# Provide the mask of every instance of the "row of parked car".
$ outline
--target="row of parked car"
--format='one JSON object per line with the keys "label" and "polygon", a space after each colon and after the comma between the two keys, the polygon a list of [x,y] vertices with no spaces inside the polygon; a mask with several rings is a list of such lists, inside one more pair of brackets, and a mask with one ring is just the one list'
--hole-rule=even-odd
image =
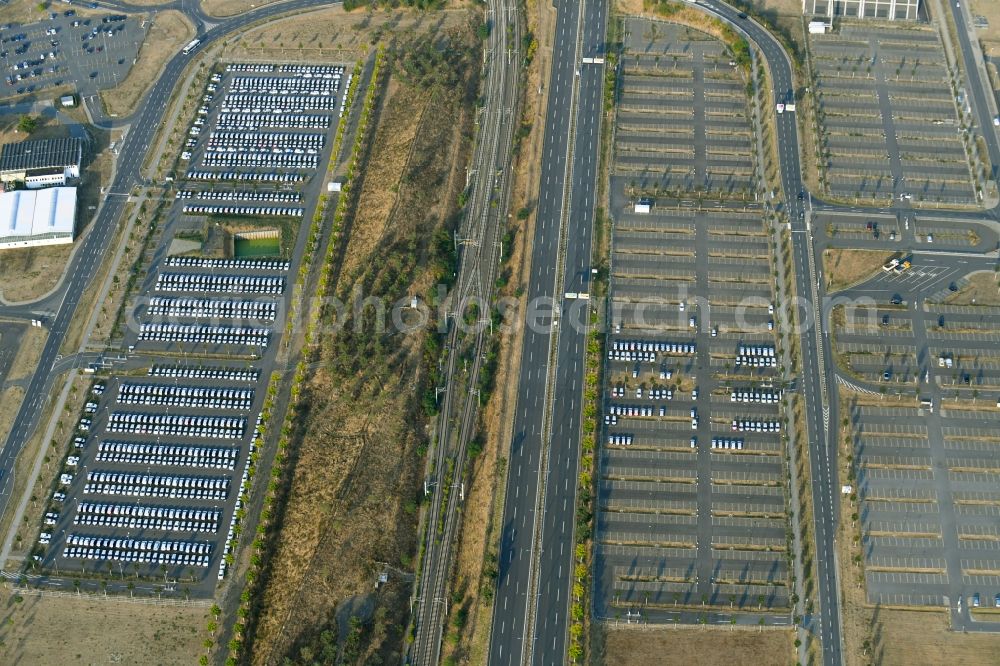
{"label": "row of parked car", "polygon": [[737,356],[746,356],[755,357],[757,356],[775,358],[775,347],[766,345],[762,346],[750,346],[739,344],[737,352]]}
{"label": "row of parked car", "polygon": [[743,450],[744,440],[740,439],[723,438],[719,437],[713,437],[711,440],[711,448],[714,449],[737,450]]}
{"label": "row of parked car", "polygon": [[334,94],[339,90],[341,76],[337,74],[327,78],[281,77],[258,77],[234,76],[228,86],[228,91],[232,93],[252,94],[259,93],[274,95],[303,94],[312,94],[330,95]]}
{"label": "row of parked car", "polygon": [[140,327],[138,340],[143,341],[166,342],[178,342],[215,345],[235,345],[265,348],[269,343],[271,333],[269,329],[242,327],[223,327],[200,325],[163,324],[155,323],[142,323]]}
{"label": "row of parked car", "polygon": [[318,155],[314,154],[278,153],[266,152],[235,152],[231,153],[207,153],[203,159],[203,167],[226,167],[243,166],[268,168],[315,169],[318,165]]}
{"label": "row of parked car", "polygon": [[294,114],[276,113],[258,114],[238,112],[225,112],[219,114],[216,120],[216,127],[220,129],[235,130],[249,130],[278,128],[297,129],[329,129],[331,121],[331,115],[315,114]]}
{"label": "row of parked car", "polygon": [[95,525],[111,527],[125,527],[131,529],[151,529],[167,531],[195,531],[211,533],[217,532],[221,515],[220,509],[206,509],[176,508],[157,506],[144,506],[128,504],[81,502],[72,523],[82,525]]}
{"label": "row of parked car", "polygon": [[731,430],[741,432],[765,432],[772,433],[780,431],[780,422],[776,421],[741,420],[733,419],[731,423]]}
{"label": "row of parked car", "polygon": [[302,200],[301,192],[275,191],[209,191],[179,190],[175,197],[179,199],[196,199],[210,201],[250,201],[296,203]]}
{"label": "row of parked car", "polygon": [[730,401],[734,403],[747,403],[774,404],[778,403],[780,399],[780,393],[772,391],[752,391],[740,390],[730,392]]}
{"label": "row of parked car", "polygon": [[142,563],[208,566],[210,560],[212,547],[210,543],[195,542],[139,540],[128,538],[100,537],[69,534],[63,556],[73,558],[82,558],[94,560],[110,560]]}
{"label": "row of parked car", "polygon": [[154,365],[147,370],[147,375],[151,377],[162,377],[192,379],[204,379],[249,382],[257,382],[260,377],[260,371],[253,368],[232,368],[197,366],[176,366]]}
{"label": "row of parked car", "polygon": [[625,446],[630,446],[633,442],[633,434],[608,434],[608,445]]}
{"label": "row of parked car", "polygon": [[273,301],[247,301],[183,298],[152,297],[146,311],[147,316],[174,317],[204,317],[274,321],[276,317],[277,303]]}
{"label": "row of parked car", "polygon": [[199,274],[177,273],[162,273],[158,275],[155,290],[165,292],[202,292],[282,294],[284,290],[285,280],[284,276],[258,276],[231,274]]}
{"label": "row of parked car", "polygon": [[289,270],[290,264],[287,260],[269,259],[229,259],[194,256],[170,256],[165,261],[165,266],[170,267],[215,268],[226,269],[243,269],[273,272],[284,272]]}
{"label": "row of parked car", "polygon": [[246,459],[237,497],[228,532],[224,545],[223,556],[219,561],[218,580],[224,580],[227,565],[225,556],[231,552],[235,534],[235,530],[239,517],[244,497],[247,493],[250,476],[249,470],[256,444],[262,434],[262,426],[263,420],[262,415],[258,414],[253,433],[250,438],[249,447],[249,454]]}
{"label": "row of parked car", "polygon": [[241,206],[195,205],[185,205],[182,210],[186,214],[209,215],[233,215],[287,217],[303,217],[304,209],[299,207]]}
{"label": "row of parked car", "polygon": [[203,181],[231,181],[264,182],[297,183],[304,181],[306,176],[300,173],[280,172],[257,172],[235,171],[218,172],[212,171],[190,170],[185,173],[186,180]]}
{"label": "row of parked car", "polygon": [[[177,476],[101,471],[90,471],[87,476],[87,488],[84,494],[102,494],[144,496],[165,496],[174,491],[206,491],[209,497],[196,497],[200,499],[223,499],[227,496],[231,479],[227,477],[209,477]],[[169,495],[179,497],[184,495]]]}
{"label": "row of parked car", "polygon": [[237,439],[241,438],[246,429],[246,419],[242,417],[201,416],[172,414],[156,414],[125,412],[112,412],[109,418],[107,429],[110,432],[127,432],[156,435],[173,435],[191,437],[206,437]]}
{"label": "row of parked car", "polygon": [[326,144],[326,137],[325,133],[301,132],[249,132],[230,130],[218,130],[210,133],[207,144],[209,150],[217,149],[221,147],[252,148],[260,150],[269,150],[277,148],[321,149]]}
{"label": "row of parked car", "polygon": [[239,453],[237,448],[200,447],[166,444],[158,444],[122,441],[101,441],[96,458],[97,462],[106,462],[128,464],[168,466],[182,466],[209,469],[220,469],[233,470]]}
{"label": "row of parked car", "polygon": [[737,368],[743,366],[757,368],[773,368],[777,366],[777,359],[772,357],[742,355],[736,357],[734,364]]}
{"label": "row of parked car", "polygon": [[147,404],[248,410],[252,403],[254,393],[253,389],[139,384],[122,384],[116,400],[122,404]]}

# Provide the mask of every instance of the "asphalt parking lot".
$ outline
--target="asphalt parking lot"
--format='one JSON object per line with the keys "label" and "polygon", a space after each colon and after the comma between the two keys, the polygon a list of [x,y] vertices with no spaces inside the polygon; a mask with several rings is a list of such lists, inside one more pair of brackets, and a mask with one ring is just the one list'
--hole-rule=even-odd
{"label": "asphalt parking lot", "polygon": [[37,92],[67,83],[76,83],[78,94],[85,96],[99,89],[112,88],[125,78],[135,59],[145,36],[148,24],[141,18],[109,13],[97,16],[78,17],[72,8],[53,5],[47,14],[54,17],[26,25],[4,24],[0,32],[0,64],[3,76],[1,96]]}
{"label": "asphalt parking lot", "polygon": [[809,36],[810,62],[816,77],[827,191],[838,197],[884,201],[888,198],[949,203],[969,203],[975,201],[974,177],[970,170],[956,97],[951,93],[942,45],[934,29],[908,24],[905,29],[843,21],[838,33]]}
{"label": "asphalt parking lot", "polygon": [[[622,106],[617,121],[612,193],[615,220],[611,261],[612,329],[608,337],[596,537],[597,615],[610,617],[639,612],[648,622],[698,621],[676,613],[677,606],[719,611],[787,612],[789,603],[782,423],[771,295],[771,257],[761,212],[740,199],[741,189],[750,187],[753,165],[745,95],[718,42],[686,40],[683,29],[631,19],[626,22],[627,48]],[[648,213],[635,211],[636,193],[702,187],[729,199],[699,205],[658,196]],[[660,126],[655,120],[667,107],[670,121]],[[673,70],[677,70],[668,77],[657,77],[657,69]],[[719,102],[701,107],[707,97]]]}
{"label": "asphalt parking lot", "polygon": [[[101,377],[84,410],[71,453],[56,484],[40,537],[40,562],[45,569],[58,573],[97,569],[183,582],[192,595],[208,596],[224,576],[238,530],[238,516],[247,497],[248,467],[259,438],[259,419],[291,295],[291,283],[305,246],[304,228],[324,186],[321,171],[329,163],[341,99],[343,66],[239,66],[219,67],[203,94],[205,104],[192,121],[191,145],[182,147],[196,177],[179,179],[165,229],[186,230],[214,221],[237,227],[276,224],[279,219],[298,231],[282,241],[276,256],[232,256],[236,248],[211,257],[166,233],[142,282],[121,342],[134,366],[142,358],[148,374]],[[245,111],[254,127],[236,131],[224,116],[235,98],[258,86],[281,111]],[[210,161],[218,155],[259,155],[230,166]],[[320,91],[304,100],[291,101],[297,90]],[[328,101],[311,102],[313,95]]]}
{"label": "asphalt parking lot", "polygon": [[856,480],[869,601],[884,604],[955,606],[961,598],[967,603],[978,593],[982,604],[992,606],[1000,588],[1000,533],[995,516],[1000,500],[1000,409],[996,408],[1000,393],[1000,307],[948,305],[921,297],[919,284],[913,283],[901,308],[889,304],[854,310],[837,319],[837,349],[859,391],[845,406],[856,460]]}

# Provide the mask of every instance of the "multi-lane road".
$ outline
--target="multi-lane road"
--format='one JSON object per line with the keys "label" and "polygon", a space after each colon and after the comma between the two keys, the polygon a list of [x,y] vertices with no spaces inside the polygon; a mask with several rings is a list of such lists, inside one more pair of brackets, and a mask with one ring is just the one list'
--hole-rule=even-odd
{"label": "multi-lane road", "polygon": [[566,293],[589,294],[592,237],[604,78],[603,55],[608,4],[603,0],[563,0],[556,3],[556,21],[536,217],[518,393],[509,462],[500,553],[500,567],[490,648],[490,664],[557,664],[565,661],[573,564],[576,488],[589,300],[563,297]]}

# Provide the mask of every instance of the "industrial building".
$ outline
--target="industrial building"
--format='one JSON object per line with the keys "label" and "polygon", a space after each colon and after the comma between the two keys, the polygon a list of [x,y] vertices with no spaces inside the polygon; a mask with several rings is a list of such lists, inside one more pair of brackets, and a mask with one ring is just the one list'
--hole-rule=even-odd
{"label": "industrial building", "polygon": [[66,185],[69,179],[79,178],[82,159],[82,140],[73,138],[17,142],[3,145],[0,149],[0,182],[7,184],[23,183],[28,189]]}
{"label": "industrial building", "polygon": [[887,20],[918,20],[920,0],[803,0],[803,13],[809,15],[831,19],[835,17],[856,18],[860,19],[867,18]]}
{"label": "industrial building", "polygon": [[8,249],[72,243],[75,225],[76,201],[76,187],[56,187],[36,190],[20,190],[0,194],[0,250]]}

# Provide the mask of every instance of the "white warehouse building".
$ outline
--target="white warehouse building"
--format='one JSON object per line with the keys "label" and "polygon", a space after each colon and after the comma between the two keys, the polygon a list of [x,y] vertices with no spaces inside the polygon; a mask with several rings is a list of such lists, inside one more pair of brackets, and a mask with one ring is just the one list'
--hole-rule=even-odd
{"label": "white warehouse building", "polygon": [[48,189],[12,191],[0,194],[0,250],[8,249],[72,243],[75,229],[76,197],[76,188],[68,187],[57,187]]}
{"label": "white warehouse building", "polygon": [[803,0],[803,13],[809,15],[831,19],[835,17],[842,17],[862,19],[869,18],[888,20],[917,20],[919,16],[920,0]]}

